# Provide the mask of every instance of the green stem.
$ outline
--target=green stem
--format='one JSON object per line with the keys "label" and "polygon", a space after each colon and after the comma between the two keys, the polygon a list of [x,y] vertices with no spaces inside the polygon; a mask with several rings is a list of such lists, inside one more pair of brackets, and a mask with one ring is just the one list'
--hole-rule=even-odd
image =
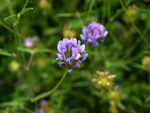
{"label": "green stem", "polygon": [[8,7],[8,9],[10,13],[10,15],[13,15],[13,11],[11,7],[10,8],[10,4],[9,0],[5,0],[6,3]]}
{"label": "green stem", "polygon": [[27,5],[29,0],[26,0],[26,2],[23,8],[24,9],[25,9]]}
{"label": "green stem", "polygon": [[107,0],[107,17],[109,18],[111,13],[110,6],[110,0]]}
{"label": "green stem", "polygon": [[132,24],[136,30],[139,34],[140,36],[147,45],[149,46],[149,42],[148,42],[140,31],[134,23],[133,21],[128,14],[124,5],[122,1],[123,0],[120,0],[120,4],[122,5],[123,9],[127,15]]}
{"label": "green stem", "polygon": [[150,93],[150,83],[149,85],[150,79],[150,71],[148,71],[148,93]]}
{"label": "green stem", "polygon": [[106,5],[107,1],[105,0],[103,2],[102,15],[102,22],[104,23],[105,22],[106,12]]}
{"label": "green stem", "polygon": [[0,21],[0,25],[7,29],[8,30],[12,33],[14,33],[14,31],[9,27]]}
{"label": "green stem", "polygon": [[26,70],[26,74],[27,80],[28,82],[33,95],[34,98],[35,96],[34,89],[32,84],[31,81],[29,74],[29,70]]}
{"label": "green stem", "polygon": [[27,70],[31,69],[30,68],[30,66],[32,62],[34,55],[35,54],[31,54],[27,67]]}
{"label": "green stem", "polygon": [[[12,33],[14,33],[14,30],[12,29],[11,28],[0,21],[0,25],[4,27],[6,29]],[[25,37],[24,36],[18,33],[17,35],[21,37]]]}
{"label": "green stem", "polygon": [[39,95],[30,101],[34,102],[44,98],[48,96],[52,93],[58,88],[65,78],[67,74],[68,70],[68,68],[67,68],[64,74],[61,79],[55,87],[51,90],[43,93]]}

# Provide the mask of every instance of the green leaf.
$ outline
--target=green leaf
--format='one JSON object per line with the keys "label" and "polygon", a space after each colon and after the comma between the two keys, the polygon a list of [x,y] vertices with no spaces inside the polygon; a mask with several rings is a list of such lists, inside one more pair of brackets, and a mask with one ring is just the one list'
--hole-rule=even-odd
{"label": "green leaf", "polygon": [[4,21],[13,17],[17,17],[17,15],[13,15],[6,17],[4,20]]}
{"label": "green leaf", "polygon": [[142,70],[148,71],[150,70],[146,67],[140,64],[134,63],[131,65],[136,68],[138,68]]}
{"label": "green leaf", "polygon": [[146,103],[150,103],[150,96],[146,98]]}
{"label": "green leaf", "polygon": [[57,17],[72,17],[77,16],[73,13],[61,13],[57,14]]}
{"label": "green leaf", "polygon": [[18,47],[18,50],[24,52],[26,52],[32,54],[32,50],[30,50],[26,48]]}
{"label": "green leaf", "polygon": [[12,56],[14,55],[10,53],[5,50],[1,49],[0,50],[0,55],[8,56]]}
{"label": "green leaf", "polygon": [[16,101],[11,101],[13,102],[8,102],[2,103],[1,102],[0,107],[4,107],[13,106],[18,106],[20,103]]}
{"label": "green leaf", "polygon": [[122,103],[118,103],[118,107],[122,110],[126,110],[126,108]]}
{"label": "green leaf", "polygon": [[24,52],[30,53],[31,54],[42,53],[47,52],[51,52],[51,50],[49,49],[43,48],[39,48],[31,49],[19,47],[18,50]]}
{"label": "green leaf", "polygon": [[42,53],[47,52],[51,52],[51,50],[46,48],[37,48],[36,50],[35,48],[35,53]]}
{"label": "green leaf", "polygon": [[144,54],[146,54],[150,55],[150,51],[145,51]]}
{"label": "green leaf", "polygon": [[33,8],[27,8],[22,10],[18,13],[21,15],[22,15],[27,12],[31,10],[33,10]]}

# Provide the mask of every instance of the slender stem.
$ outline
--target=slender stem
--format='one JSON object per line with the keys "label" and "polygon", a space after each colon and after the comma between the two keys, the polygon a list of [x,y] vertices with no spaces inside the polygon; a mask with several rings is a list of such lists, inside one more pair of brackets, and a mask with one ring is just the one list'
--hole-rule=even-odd
{"label": "slender stem", "polygon": [[102,22],[104,23],[105,22],[106,12],[106,5],[107,1],[105,0],[103,1],[102,14]]}
{"label": "slender stem", "polygon": [[0,25],[2,26],[11,32],[14,33],[13,29],[12,29],[0,21]]}
{"label": "slender stem", "polygon": [[111,13],[110,6],[110,0],[107,0],[107,17],[109,18]]}
{"label": "slender stem", "polygon": [[28,82],[33,95],[34,98],[35,96],[34,89],[32,84],[31,81],[29,74],[29,70],[26,70],[26,74],[27,80]]}
{"label": "slender stem", "polygon": [[148,71],[148,93],[150,93],[150,83],[149,85],[150,79],[150,71]]}
{"label": "slender stem", "polygon": [[[15,27],[16,29],[15,25],[13,30],[14,34],[14,38],[15,42],[15,47],[17,55],[17,57],[20,63],[21,63],[21,61],[17,47],[18,47],[16,35],[17,34],[16,31]],[[10,5],[9,0],[5,0],[6,3],[8,7],[10,15],[13,15],[13,10]],[[13,18],[13,24],[15,20]],[[5,27],[6,27],[6,26],[5,25]],[[8,27],[7,28],[8,30]],[[9,30],[10,30],[10,29],[9,28]]]}
{"label": "slender stem", "polygon": [[133,21],[128,14],[124,5],[122,1],[123,0],[120,0],[120,4],[122,5],[123,9],[127,15],[132,24],[136,30],[139,34],[140,36],[147,45],[149,46],[149,42],[148,42],[140,31],[134,23]]}
{"label": "slender stem", "polygon": [[10,15],[13,15],[13,11],[11,7],[10,8],[10,4],[9,0],[5,0],[6,3],[8,7],[8,9],[10,13]]}
{"label": "slender stem", "polygon": [[29,70],[31,64],[34,56],[34,54],[31,54],[27,67],[27,70]]}
{"label": "slender stem", "polygon": [[24,9],[25,9],[27,5],[29,0],[26,0],[26,2],[23,8]]}
{"label": "slender stem", "polygon": [[[14,33],[14,30],[12,29],[11,28],[0,21],[0,25],[2,26],[12,33]],[[24,37],[24,36],[18,33],[17,34],[18,36],[23,37]]]}
{"label": "slender stem", "polygon": [[39,95],[30,101],[34,102],[38,100],[42,99],[50,95],[51,94],[58,88],[65,78],[67,74],[68,70],[68,68],[67,68],[64,74],[61,79],[55,87],[51,90],[43,93]]}
{"label": "slender stem", "polygon": [[89,7],[88,12],[91,12],[94,6],[95,0],[91,0],[90,6]]}

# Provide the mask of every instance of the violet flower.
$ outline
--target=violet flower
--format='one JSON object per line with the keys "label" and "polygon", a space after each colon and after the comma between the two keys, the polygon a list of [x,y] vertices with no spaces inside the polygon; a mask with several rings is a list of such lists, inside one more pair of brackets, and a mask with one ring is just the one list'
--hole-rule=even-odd
{"label": "violet flower", "polygon": [[74,71],[71,69],[76,68],[80,67],[80,64],[87,58],[88,54],[86,54],[85,47],[85,45],[81,45],[81,41],[79,41],[79,39],[77,44],[77,40],[76,38],[72,38],[69,40],[68,38],[64,38],[64,39],[58,42],[58,44],[57,48],[59,52],[58,54],[57,52],[57,60],[59,60],[60,64],[59,66],[61,67],[65,67],[69,68],[68,73],[72,73]]}
{"label": "violet flower", "polygon": [[81,38],[86,45],[90,46],[94,46],[95,47],[102,43],[104,40],[104,39],[108,33],[108,31],[106,31],[104,26],[102,24],[95,22],[91,22],[93,23],[89,23],[88,28],[87,28],[84,26],[82,30],[83,34],[80,35]]}
{"label": "violet flower", "polygon": [[30,37],[25,39],[24,42],[26,47],[32,48],[36,46],[36,45],[39,41],[39,40],[38,36],[33,36],[35,37]]}

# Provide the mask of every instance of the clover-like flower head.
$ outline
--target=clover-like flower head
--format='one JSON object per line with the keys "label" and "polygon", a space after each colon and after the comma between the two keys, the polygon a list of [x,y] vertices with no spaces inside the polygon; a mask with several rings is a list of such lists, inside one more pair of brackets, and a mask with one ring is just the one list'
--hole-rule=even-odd
{"label": "clover-like flower head", "polygon": [[81,38],[86,45],[93,46],[95,47],[102,43],[104,40],[104,39],[108,33],[108,31],[106,31],[104,26],[102,24],[95,22],[91,22],[93,23],[89,23],[88,28],[84,26],[82,30],[83,34],[80,35]]}
{"label": "clover-like flower head", "polygon": [[68,73],[72,73],[74,71],[71,69],[76,68],[80,67],[80,64],[87,58],[88,54],[86,54],[85,47],[85,45],[81,45],[81,41],[78,40],[78,42],[76,38],[72,38],[69,40],[68,38],[64,38],[64,39],[58,42],[58,44],[57,48],[59,53],[57,53],[57,60],[59,60],[60,65],[58,66],[62,67],[66,67],[69,68]]}
{"label": "clover-like flower head", "polygon": [[34,36],[36,37],[29,37],[24,40],[25,46],[29,48],[34,48],[39,41],[39,40],[38,36]]}

